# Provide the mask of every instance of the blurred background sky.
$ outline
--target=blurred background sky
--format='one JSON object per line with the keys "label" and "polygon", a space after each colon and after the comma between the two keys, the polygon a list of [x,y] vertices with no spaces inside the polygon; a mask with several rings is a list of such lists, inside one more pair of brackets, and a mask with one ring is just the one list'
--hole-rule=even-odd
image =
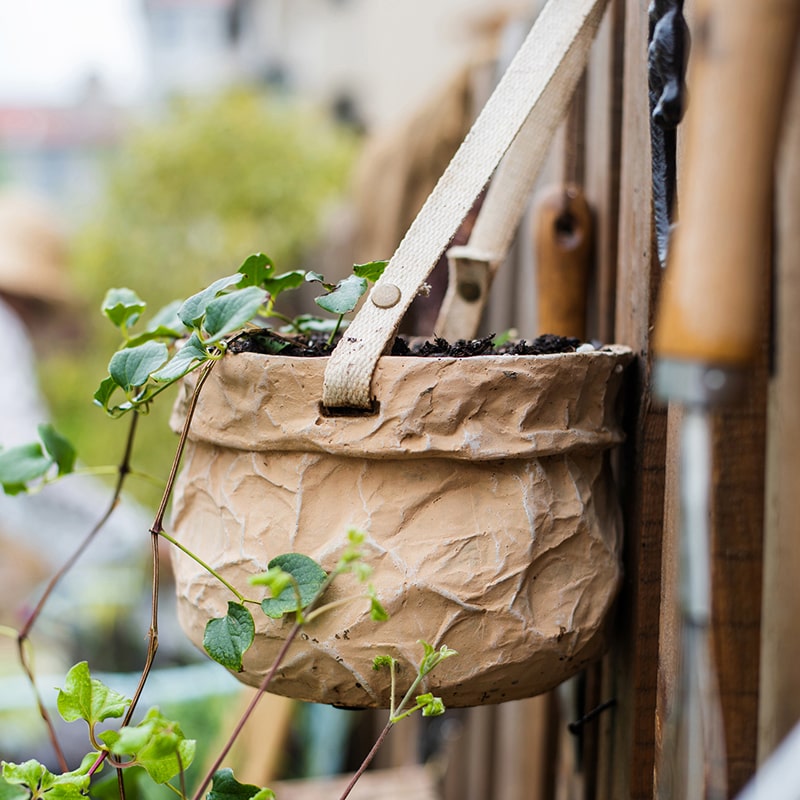
{"label": "blurred background sky", "polygon": [[141,3],[136,0],[49,0],[29,0],[25,3],[7,2],[0,4],[0,103],[17,103],[64,104],[74,101],[90,75],[102,75],[113,95],[127,101],[133,101],[143,93],[145,80],[145,54]]}

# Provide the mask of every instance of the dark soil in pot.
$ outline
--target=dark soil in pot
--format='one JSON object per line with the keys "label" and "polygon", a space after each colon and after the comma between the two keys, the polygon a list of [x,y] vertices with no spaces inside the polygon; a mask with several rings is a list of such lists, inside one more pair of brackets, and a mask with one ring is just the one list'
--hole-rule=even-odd
{"label": "dark soil in pot", "polygon": [[[486,355],[540,355],[573,352],[582,343],[578,338],[544,334],[531,341],[524,340],[510,341],[498,346],[494,345],[495,334],[479,339],[465,340],[461,339],[451,343],[439,337],[434,337],[432,341],[424,339],[412,340],[400,337],[395,338],[390,355],[399,356],[442,357],[468,357]],[[282,355],[296,357],[321,357],[330,355],[336,345],[327,343],[327,336],[317,335],[309,337],[283,336],[271,330],[244,333],[231,343],[229,349],[231,353],[251,352],[267,355]]]}

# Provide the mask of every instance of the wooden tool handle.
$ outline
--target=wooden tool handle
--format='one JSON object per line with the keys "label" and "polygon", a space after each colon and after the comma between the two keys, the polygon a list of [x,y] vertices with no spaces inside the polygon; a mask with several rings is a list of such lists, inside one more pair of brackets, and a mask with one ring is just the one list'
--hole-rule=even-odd
{"label": "wooden tool handle", "polygon": [[658,357],[732,366],[750,361],[759,343],[759,284],[769,278],[766,236],[770,217],[774,158],[800,11],[798,0],[697,0],[693,48],[688,80],[689,106],[685,122],[685,157],[681,165],[678,226],[670,252],[661,298],[654,343]]}
{"label": "wooden tool handle", "polygon": [[539,334],[548,333],[585,339],[587,290],[592,251],[592,214],[584,195],[578,187],[568,185],[545,188],[538,196],[534,211],[534,241],[536,260],[538,322],[537,327]]}

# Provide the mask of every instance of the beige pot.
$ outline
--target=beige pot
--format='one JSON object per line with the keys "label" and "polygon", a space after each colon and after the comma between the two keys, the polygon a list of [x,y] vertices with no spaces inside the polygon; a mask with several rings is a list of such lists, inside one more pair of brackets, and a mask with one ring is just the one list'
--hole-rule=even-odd
{"label": "beige pot", "polygon": [[[278,554],[300,551],[331,569],[339,558],[350,525],[365,530],[367,561],[374,569],[372,582],[391,617],[388,622],[372,622],[366,601],[352,602],[314,620],[292,646],[269,691],[302,699],[352,707],[389,705],[388,670],[373,671],[373,657],[387,652],[402,662],[401,690],[410,682],[421,654],[420,639],[460,651],[433,671],[426,687],[451,707],[500,702],[547,691],[602,653],[604,622],[620,584],[620,520],[606,455],[622,439],[618,411],[618,393],[631,352],[619,346],[591,352],[541,356],[484,356],[466,359],[386,357],[380,359],[371,387],[380,404],[375,414],[351,417],[326,417],[319,402],[327,359],[304,359],[246,354],[225,357],[201,391],[175,496],[172,533],[248,596],[257,591],[246,582]],[[232,595],[194,561],[179,553],[173,558],[181,625],[199,647],[209,618],[224,615]],[[245,656],[241,681],[256,686],[272,664],[293,619],[270,620],[255,607],[256,641]],[[361,590],[352,576],[342,576],[329,591],[330,600]],[[173,428],[182,426],[190,380],[173,416]]]}

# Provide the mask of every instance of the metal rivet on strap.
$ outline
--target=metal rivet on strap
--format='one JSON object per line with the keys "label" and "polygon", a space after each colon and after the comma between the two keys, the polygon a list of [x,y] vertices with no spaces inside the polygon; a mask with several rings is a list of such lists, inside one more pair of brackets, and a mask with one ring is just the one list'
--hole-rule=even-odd
{"label": "metal rivet on strap", "polygon": [[401,295],[400,289],[396,285],[389,283],[378,285],[374,288],[370,296],[374,305],[380,308],[390,308],[394,306],[399,302]]}

